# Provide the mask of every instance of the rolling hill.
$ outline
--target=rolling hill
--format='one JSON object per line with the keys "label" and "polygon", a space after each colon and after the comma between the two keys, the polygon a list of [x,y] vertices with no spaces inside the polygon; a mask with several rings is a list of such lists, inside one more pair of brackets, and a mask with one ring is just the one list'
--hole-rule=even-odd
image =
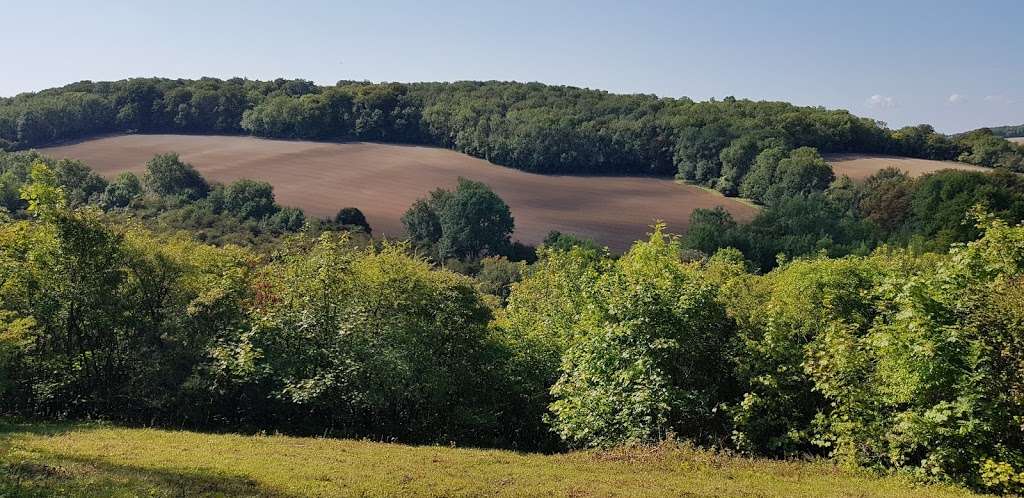
{"label": "rolling hill", "polygon": [[855,154],[827,154],[823,157],[831,164],[837,177],[845,175],[854,180],[862,180],[887,167],[895,167],[907,172],[910,176],[915,177],[947,169],[958,169],[972,171],[990,171],[992,169],[960,162],[931,160],[887,155]]}
{"label": "rolling hill", "polygon": [[525,243],[538,244],[550,230],[574,233],[604,243],[614,250],[622,250],[645,235],[649,224],[663,219],[673,231],[684,231],[693,209],[723,206],[741,221],[752,219],[758,208],[694,186],[682,185],[668,179],[641,177],[558,176],[539,175],[502,167],[450,150],[432,147],[359,142],[343,143],[273,140],[248,137],[176,135],[119,135],[39,150],[49,156],[82,160],[99,173],[110,177],[121,171],[143,172],[147,161],[156,153],[177,152],[210,180],[225,182],[248,177],[270,182],[280,203],[301,208],[314,216],[331,217],[342,207],[355,206],[364,212],[375,232],[395,237],[402,234],[401,214],[416,200],[438,187],[453,187],[460,176],[487,183],[509,204],[516,222],[515,238]]}

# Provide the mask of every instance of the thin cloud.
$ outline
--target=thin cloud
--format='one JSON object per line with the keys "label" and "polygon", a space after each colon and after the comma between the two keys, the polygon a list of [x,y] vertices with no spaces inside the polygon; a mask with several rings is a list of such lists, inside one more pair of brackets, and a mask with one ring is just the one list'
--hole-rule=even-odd
{"label": "thin cloud", "polygon": [[965,96],[955,93],[949,96],[948,101],[952,104],[958,104],[965,103],[967,100]]}
{"label": "thin cloud", "polygon": [[894,98],[890,96],[884,96],[876,94],[866,99],[865,104],[867,107],[875,109],[888,109],[897,107],[897,104]]}
{"label": "thin cloud", "polygon": [[986,102],[1000,104],[1013,104],[1017,102],[1015,100],[1003,95],[990,95],[986,96],[982,99]]}

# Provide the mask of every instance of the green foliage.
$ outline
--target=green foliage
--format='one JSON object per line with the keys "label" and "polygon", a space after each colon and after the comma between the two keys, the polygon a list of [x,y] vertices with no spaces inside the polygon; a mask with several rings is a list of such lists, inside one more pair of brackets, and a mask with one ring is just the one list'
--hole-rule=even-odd
{"label": "green foliage", "polygon": [[27,202],[27,208],[28,212],[38,217],[49,217],[62,210],[68,205],[64,190],[58,183],[58,178],[55,172],[44,163],[39,162],[32,165],[29,182],[22,187],[20,197]]}
{"label": "green foliage", "polygon": [[252,327],[216,353],[225,362],[224,374],[246,391],[254,390],[285,405],[277,408],[253,405],[249,410],[271,417],[290,412],[292,418],[281,421],[293,427],[331,427],[336,434],[380,434],[415,441],[443,442],[454,440],[493,443],[501,438],[494,405],[499,403],[502,379],[492,375],[502,360],[500,346],[491,340],[487,326],[491,314],[467,278],[443,271],[433,271],[427,263],[407,256],[401,246],[386,246],[380,250],[351,248],[346,237],[324,236],[309,250],[290,251],[264,271],[257,283],[261,291],[251,315]]}
{"label": "green foliage", "polygon": [[967,242],[978,237],[980,233],[968,216],[969,211],[976,205],[982,205],[990,212],[1007,221],[1013,223],[1024,220],[1024,180],[1018,175],[1004,172],[987,175],[975,172],[947,171],[938,174],[928,175],[918,180],[911,198],[910,213],[910,224],[919,233],[929,238],[942,249],[955,242]]}
{"label": "green foliage", "polygon": [[600,252],[601,246],[592,240],[583,238],[572,234],[555,231],[551,231],[547,235],[542,243],[545,248],[562,251],[567,251],[574,247],[578,247],[595,252]]}
{"label": "green foliage", "polygon": [[430,252],[441,260],[449,258],[474,259],[488,255],[508,255],[512,246],[510,237],[515,225],[509,208],[489,187],[482,183],[460,178],[455,191],[437,189],[428,198],[417,200],[403,216],[402,221],[413,243],[420,247],[429,248]]}
{"label": "green foliage", "polygon": [[496,296],[504,302],[508,297],[511,291],[511,287],[522,279],[526,271],[526,263],[521,261],[515,262],[503,257],[498,257],[485,257],[480,260],[480,269],[475,276],[480,291],[485,294]]}
{"label": "green foliage", "polygon": [[743,182],[739,190],[741,194],[767,205],[774,205],[790,197],[810,194],[825,191],[835,178],[831,168],[821,157],[815,149],[805,147],[786,152],[785,148],[775,147],[765,150],[756,156],[752,172]]}
{"label": "green foliage", "polygon": [[535,172],[560,173],[671,175],[676,172],[684,179],[717,188],[731,196],[741,186],[752,155],[779,145],[788,148],[812,147],[825,152],[880,152],[936,159],[962,159],[987,166],[1021,169],[1022,149],[982,137],[994,137],[988,129],[948,139],[927,125],[890,130],[874,120],[854,116],[846,111],[729,98],[704,102],[644,95],[621,95],[573,87],[507,82],[473,82],[396,84],[341,81],[332,86],[318,86],[306,80],[253,81],[239,78],[195,80],[140,78],[109,82],[83,82],[0,100],[0,149],[23,149],[60,141],[116,131],[138,132],[249,133],[259,136],[327,140],[372,140],[403,143],[427,143],[452,148],[499,164]]}
{"label": "green foliage", "polygon": [[553,429],[570,444],[582,446],[608,446],[659,441],[671,433],[697,439],[708,438],[721,430],[715,422],[717,401],[729,388],[728,374],[723,371],[725,346],[730,336],[730,325],[721,306],[715,302],[715,288],[702,282],[697,271],[680,262],[679,246],[656,228],[649,241],[636,245],[621,259],[597,278],[594,290],[586,294],[578,321],[573,327],[577,340],[571,343],[562,357],[561,376],[551,391],[555,399],[551,405]]}
{"label": "green foliage", "polygon": [[144,179],[145,186],[152,193],[162,196],[179,196],[188,200],[197,200],[206,196],[210,188],[208,184],[196,170],[190,165],[181,161],[177,154],[173,153],[157,155],[147,163],[147,169]]}
{"label": "green foliage", "polygon": [[142,183],[136,174],[129,172],[123,172],[117,176],[115,180],[107,185],[100,202],[104,207],[111,208],[123,208],[128,206],[134,200],[143,194],[143,190]]}
{"label": "green foliage", "polygon": [[909,175],[897,168],[884,168],[866,179],[860,190],[861,195],[857,202],[857,210],[863,217],[874,222],[881,228],[891,233],[901,228],[910,214],[911,200],[914,189],[912,180]]}
{"label": "green foliage", "polygon": [[698,250],[705,254],[714,254],[718,249],[730,247],[740,250],[755,267],[765,271],[775,268],[780,257],[792,258],[821,252],[833,257],[868,253],[879,241],[873,226],[859,218],[825,195],[819,194],[789,197],[762,211],[748,224],[738,225],[727,212],[720,208],[713,210],[698,209],[691,214],[690,227],[682,243],[684,248]]}
{"label": "green foliage", "polygon": [[[12,222],[0,228],[0,289],[1,314],[21,325],[22,348],[17,351],[16,381],[19,388],[5,406],[28,413],[51,416],[79,416],[104,415],[128,418],[142,415],[177,420],[189,391],[187,382],[205,351],[204,343],[229,329],[239,302],[224,308],[224,300],[236,299],[222,285],[231,282],[219,273],[225,261],[235,261],[237,277],[243,276],[242,254],[225,253],[184,241],[157,243],[132,230],[116,231],[94,209],[67,211],[49,197],[35,194],[32,200],[34,212],[41,213],[41,222]],[[201,407],[190,407],[184,420],[201,414]],[[37,178],[26,190],[31,192],[46,182]]]}
{"label": "green foliage", "polygon": [[223,210],[241,218],[259,220],[273,215],[280,209],[275,202],[272,187],[269,183],[247,179],[240,179],[224,187],[223,192]]}
{"label": "green foliage", "polygon": [[371,234],[372,230],[363,213],[358,208],[352,207],[348,207],[340,209],[334,219],[335,223],[341,226],[356,228],[361,230],[367,234]]}
{"label": "green foliage", "polygon": [[734,426],[733,440],[738,448],[751,453],[783,456],[814,452],[818,435],[814,431],[815,418],[830,407],[829,400],[819,391],[828,379],[822,376],[822,384],[816,384],[807,366],[815,350],[833,351],[838,356],[856,354],[856,350],[849,347],[847,336],[858,333],[874,315],[864,292],[876,279],[882,259],[847,258],[840,260],[819,259],[797,261],[777,269],[763,277],[742,276],[738,281],[730,283],[723,296],[738,325],[741,349],[734,363],[744,392],[740,400],[731,410]]}
{"label": "green foliage", "polygon": [[957,137],[956,140],[962,151],[956,159],[960,161],[996,168],[1002,168],[1016,172],[1024,172],[1024,147],[1006,140],[1002,137],[995,135],[989,129],[981,129]]}
{"label": "green foliage", "polygon": [[1003,137],[1020,137],[1024,136],[1024,125],[1018,125],[1014,126],[1010,125],[1011,126],[990,127],[989,130],[995,135]]}

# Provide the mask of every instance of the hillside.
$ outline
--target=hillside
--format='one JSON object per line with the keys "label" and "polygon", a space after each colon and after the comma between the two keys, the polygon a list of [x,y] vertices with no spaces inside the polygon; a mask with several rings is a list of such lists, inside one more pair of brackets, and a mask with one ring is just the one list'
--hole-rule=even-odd
{"label": "hillside", "polygon": [[1007,139],[1011,141],[1012,142],[1020,143],[1024,144],[1024,137],[1012,137]]}
{"label": "hillside", "polygon": [[506,167],[547,174],[675,175],[731,194],[740,189],[757,153],[776,147],[791,149],[812,147],[823,153],[888,154],[936,160],[959,160],[984,166],[1024,170],[1024,155],[987,129],[951,137],[937,133],[929,124],[892,130],[872,119],[856,116],[846,110],[734,98],[695,101],[686,97],[663,97],[647,94],[616,94],[600,90],[535,83],[464,81],[449,83],[380,83],[341,81],[334,85],[317,85],[308,80],[184,79],[140,78],[105,82],[85,81],[0,100],[0,149],[24,149],[117,132],[212,134],[246,134],[270,138],[424,144],[453,149]]}
{"label": "hillside", "polygon": [[453,151],[433,147],[366,143],[332,143],[274,140],[243,137],[168,135],[128,135],[105,138],[40,150],[49,156],[82,160],[100,174],[111,177],[122,171],[144,172],[145,163],[157,153],[177,152],[210,180],[227,182],[241,178],[260,179],[272,183],[278,203],[301,208],[309,214],[329,218],[344,206],[355,206],[364,212],[375,232],[399,238],[404,232],[400,219],[408,206],[434,189],[453,187],[460,176],[487,183],[509,204],[516,222],[515,238],[532,245],[540,242],[552,230],[579,234],[608,245],[614,250],[622,250],[647,234],[649,225],[660,218],[674,230],[684,231],[693,209],[723,206],[740,221],[750,221],[758,209],[733,199],[667,179],[632,177],[543,176],[502,167]]}
{"label": "hillside", "polygon": [[895,167],[907,173],[912,177],[918,177],[922,175],[948,169],[954,169],[970,171],[990,171],[989,168],[953,161],[941,161],[884,155],[850,154],[827,154],[823,157],[833,167],[836,177],[845,175],[854,180],[862,180],[887,167]]}
{"label": "hillside", "polygon": [[264,436],[217,435],[146,429],[130,429],[91,425],[52,425],[0,424],[0,496],[304,496],[555,496],[578,497],[606,496],[777,497],[897,497],[944,498],[976,496],[954,488],[913,486],[896,478],[875,478],[865,474],[846,471],[826,462],[804,463],[737,458],[665,444],[661,448],[547,455],[429,446],[418,447],[362,441]]}
{"label": "hillside", "polygon": [[1024,124],[1019,125],[1010,125],[987,128],[994,134],[998,136],[1010,138],[1011,137],[1024,137]]}

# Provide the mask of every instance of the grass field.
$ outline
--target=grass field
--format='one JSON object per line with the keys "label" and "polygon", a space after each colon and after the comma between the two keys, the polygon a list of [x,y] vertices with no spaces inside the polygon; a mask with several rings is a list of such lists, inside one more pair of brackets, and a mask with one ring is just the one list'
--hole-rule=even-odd
{"label": "grass field", "polygon": [[787,462],[744,459],[675,446],[607,452],[581,452],[558,455],[520,454],[506,451],[407,446],[360,441],[274,436],[215,435],[147,429],[129,429],[96,425],[0,424],[0,496],[480,496],[558,496],[573,497],[624,496],[749,497],[963,497],[975,495],[955,488],[914,486],[898,478],[879,478],[843,470],[825,462]]}
{"label": "grass field", "polygon": [[823,156],[832,167],[837,177],[845,175],[854,180],[863,180],[880,170],[892,166],[896,167],[915,177],[946,169],[959,169],[973,171],[991,171],[991,168],[950,161],[940,161],[894,156],[855,154],[827,154]]}
{"label": "grass field", "polygon": [[53,157],[81,159],[102,175],[111,176],[123,170],[143,172],[145,163],[156,153],[177,152],[211,180],[225,182],[245,177],[264,180],[272,183],[280,204],[300,207],[313,216],[332,216],[342,207],[353,206],[363,210],[376,234],[399,236],[403,233],[400,217],[413,202],[437,187],[453,187],[461,176],[487,183],[510,205],[516,224],[515,238],[527,243],[539,243],[551,229],[589,237],[620,251],[645,235],[654,220],[664,220],[675,233],[684,231],[692,210],[722,205],[743,222],[757,213],[757,208],[668,179],[620,177],[545,176],[496,166],[483,160],[441,148],[371,143],[328,143],[273,140],[244,137],[172,135],[122,135],[91,140],[40,150]]}

